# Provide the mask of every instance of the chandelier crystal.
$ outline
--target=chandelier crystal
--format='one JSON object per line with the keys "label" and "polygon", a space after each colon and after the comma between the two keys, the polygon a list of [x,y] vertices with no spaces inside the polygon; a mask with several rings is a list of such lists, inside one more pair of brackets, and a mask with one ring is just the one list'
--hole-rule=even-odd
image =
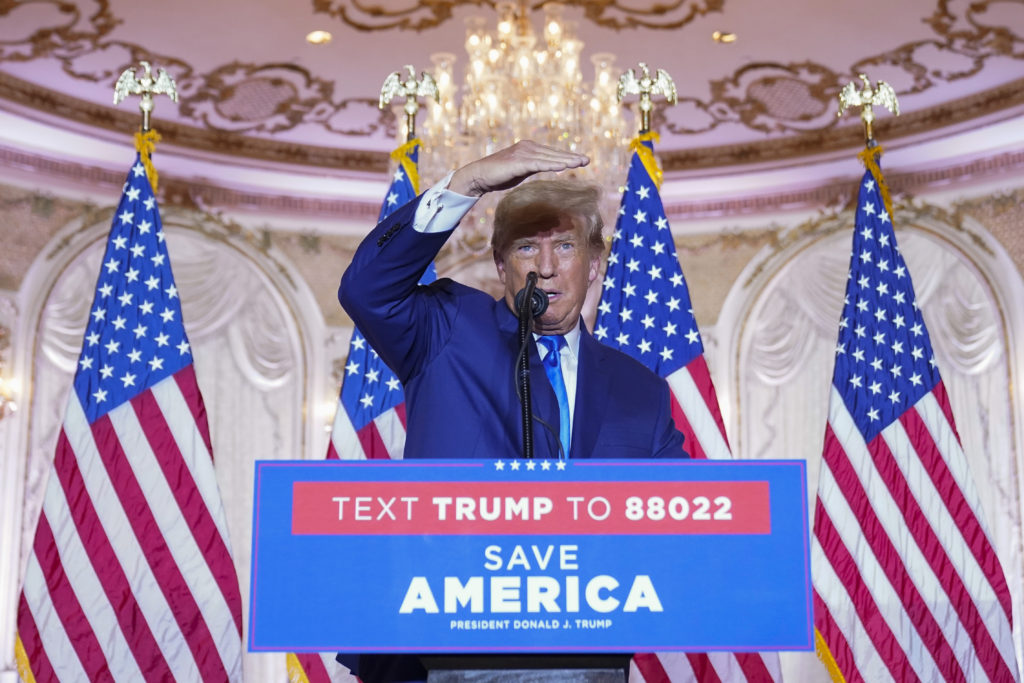
{"label": "chandelier crystal", "polygon": [[[465,47],[468,61],[461,87],[457,87],[454,71],[456,56],[448,52],[431,55],[439,96],[437,102],[431,102],[419,132],[424,148],[420,158],[420,175],[432,183],[451,170],[525,138],[590,156],[591,165],[574,173],[578,177],[603,185],[608,206],[616,205],[628,158],[627,124],[615,95],[619,75],[613,54],[599,53],[590,58],[595,73],[592,82],[584,83],[580,65],[584,44],[576,35],[574,22],[564,20],[564,7],[555,3],[544,4],[544,25],[539,37],[532,26],[526,1],[496,3],[497,26],[488,30],[486,17],[475,16],[467,18]],[[479,225],[478,235],[466,235],[462,242],[472,251],[485,251],[493,201],[482,201],[462,225]]]}

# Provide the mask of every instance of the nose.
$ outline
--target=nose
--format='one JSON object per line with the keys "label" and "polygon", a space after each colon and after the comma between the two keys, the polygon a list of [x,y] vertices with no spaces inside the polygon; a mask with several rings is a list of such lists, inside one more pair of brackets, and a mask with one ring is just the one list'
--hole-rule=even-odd
{"label": "nose", "polygon": [[536,264],[537,268],[538,276],[542,278],[553,278],[557,273],[557,260],[555,257],[553,246],[544,243],[539,250]]}

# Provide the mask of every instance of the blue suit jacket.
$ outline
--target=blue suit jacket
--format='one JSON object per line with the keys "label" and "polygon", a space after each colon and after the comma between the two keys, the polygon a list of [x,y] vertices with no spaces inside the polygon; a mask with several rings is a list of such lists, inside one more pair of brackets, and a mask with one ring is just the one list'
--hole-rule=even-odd
{"label": "blue suit jacket", "polygon": [[[496,300],[485,293],[445,278],[423,287],[417,281],[452,233],[422,234],[412,227],[419,197],[382,220],[362,243],[342,279],[338,299],[367,339],[405,386],[407,422],[405,458],[514,458],[522,452],[522,431],[519,402],[515,390],[514,364],[518,348],[517,319],[503,300]],[[585,329],[581,329],[574,422],[570,458],[687,457],[671,418],[669,389],[666,382],[637,361],[595,340]],[[533,413],[553,427],[553,433],[534,421],[534,446],[536,458],[558,457],[558,402],[541,364],[535,343],[529,343]]]}

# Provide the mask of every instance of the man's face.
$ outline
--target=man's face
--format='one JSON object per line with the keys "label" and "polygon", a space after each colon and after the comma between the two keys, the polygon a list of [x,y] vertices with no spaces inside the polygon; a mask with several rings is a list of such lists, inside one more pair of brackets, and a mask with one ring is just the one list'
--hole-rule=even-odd
{"label": "man's face", "polygon": [[499,277],[505,288],[505,299],[510,308],[515,311],[514,297],[525,286],[527,274],[532,270],[538,274],[537,288],[548,294],[549,305],[545,313],[536,320],[535,331],[540,334],[565,334],[577,324],[589,284],[598,276],[600,256],[592,253],[582,230],[576,227],[570,217],[560,216],[556,222],[525,228],[515,235],[503,254],[493,253]]}

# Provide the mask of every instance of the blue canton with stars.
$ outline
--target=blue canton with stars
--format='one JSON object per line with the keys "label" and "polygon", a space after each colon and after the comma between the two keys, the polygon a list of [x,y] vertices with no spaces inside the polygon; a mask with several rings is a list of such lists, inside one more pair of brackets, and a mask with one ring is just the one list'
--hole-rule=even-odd
{"label": "blue canton with stars", "polygon": [[594,334],[599,340],[632,356],[663,377],[685,366],[704,351],[693,312],[689,292],[675,251],[674,242],[657,187],[638,156],[633,153],[616,224],[612,249],[609,255]]}
{"label": "blue canton with stars", "polygon": [[858,197],[849,277],[839,329],[833,383],[841,395],[860,430],[868,442],[935,387],[940,379],[928,333],[916,301],[911,279],[897,245],[891,219],[886,210],[876,181],[869,170],[864,175]]}
{"label": "blue canton with stars", "polygon": [[144,168],[136,155],[136,161],[128,175],[121,200],[113,220],[73,384],[90,423],[191,363],[191,353],[181,318],[180,302],[172,273],[156,202]]}
{"label": "blue canton with stars", "polygon": [[[404,402],[404,393],[397,377],[366,341],[359,330],[355,328],[351,341],[341,389],[341,402],[357,432],[382,413]],[[403,168],[403,164],[399,164],[380,211],[378,222],[416,197],[416,191]],[[436,267],[431,264],[420,280],[420,284],[428,284],[436,279]],[[408,162],[415,169],[418,162],[418,145],[409,152]]]}

